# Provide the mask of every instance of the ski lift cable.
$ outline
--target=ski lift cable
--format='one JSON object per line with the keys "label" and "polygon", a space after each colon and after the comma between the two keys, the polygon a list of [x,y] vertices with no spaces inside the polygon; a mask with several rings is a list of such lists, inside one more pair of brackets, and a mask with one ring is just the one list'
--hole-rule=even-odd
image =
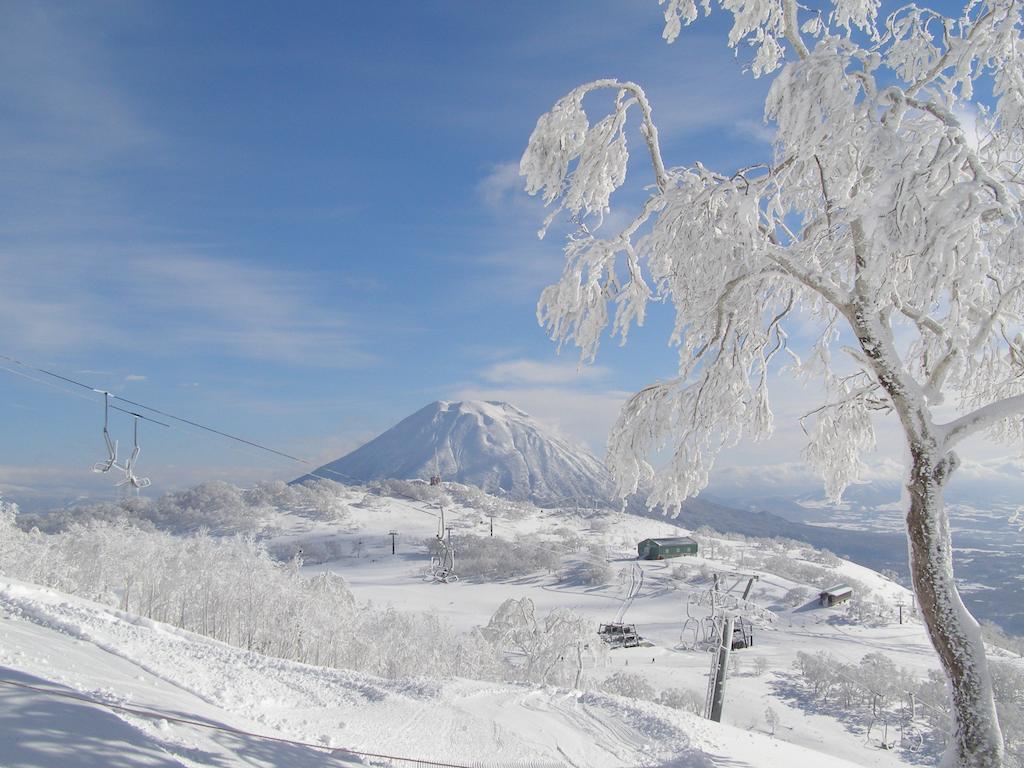
{"label": "ski lift cable", "polygon": [[[57,390],[68,395],[90,402],[95,402],[94,398],[77,392],[41,378],[32,376],[16,369],[0,365],[0,369],[12,374]],[[149,422],[170,428],[170,425],[163,422],[118,406],[114,404],[109,404],[109,409],[128,415],[135,416]],[[106,390],[87,388],[93,393],[104,394]],[[0,354],[0,359],[14,360],[14,359]],[[114,393],[107,393],[113,398],[121,399]]]}
{"label": "ski lift cable", "polygon": [[[0,358],[27,369],[73,385],[91,393],[108,395],[125,403],[163,416],[198,431],[214,434],[247,446],[279,456],[309,467],[314,467],[306,474],[328,480],[333,480],[328,474],[358,484],[363,483],[356,478],[326,467],[316,468],[315,462],[276,449],[170,413],[95,387],[47,369],[31,365],[8,355],[0,354]],[[63,393],[91,402],[96,402],[94,398],[44,379],[7,366],[0,365],[0,369],[34,382],[54,388]],[[168,428],[174,428],[172,425],[134,411],[109,403],[110,409]],[[396,503],[418,512],[437,518],[434,513],[393,499]],[[415,501],[420,501],[412,497],[405,496]]]}
{"label": "ski lift cable", "polygon": [[[40,367],[34,366],[12,357],[0,353],[0,358],[22,367],[71,384],[87,391],[100,394],[106,393],[122,402],[165,417],[174,421],[277,455],[308,466],[315,466],[315,462],[270,447],[266,445],[231,434],[206,425],[113,393],[97,388],[63,375]],[[138,413],[111,404],[111,408],[167,427],[171,425]],[[11,369],[1,365],[2,369],[40,383],[46,383],[39,379]],[[75,394],[62,388],[57,388],[70,394]],[[341,476],[341,473],[325,470]],[[92,398],[81,396],[91,401]]]}
{"label": "ski lift cable", "polygon": [[[74,397],[94,403],[96,399],[86,394],[80,394],[74,390],[37,377],[15,369],[4,366],[0,366],[0,371],[4,371],[15,376],[19,376],[30,381],[47,386]],[[158,424],[163,427],[170,427],[171,425],[128,410],[111,403],[110,410],[130,416],[137,416],[138,418],[153,424]],[[100,389],[90,390],[102,394],[104,390]],[[117,397],[117,395],[111,392],[111,397]],[[0,357],[5,357],[1,353]]]}
{"label": "ski lift cable", "polygon": [[[87,401],[91,403],[95,403],[95,398],[89,396],[60,385],[52,381],[34,376],[19,370],[5,366],[0,365],[0,370],[2,370],[30,381],[55,389],[61,393]],[[110,409],[126,412],[128,412],[114,405],[110,405]],[[102,393],[102,390],[90,390],[93,391]],[[0,355],[0,359],[6,356]]]}
{"label": "ski lift cable", "polygon": [[[121,400],[123,402],[165,417],[198,430],[214,434],[257,449],[262,450],[304,465],[316,467],[314,462],[270,447],[167,412],[92,386],[52,371],[34,366],[6,355],[0,354],[0,359],[6,360],[20,366],[73,385],[91,393],[100,394]],[[54,388],[63,393],[91,402],[95,402],[94,398],[16,369],[0,365],[0,369],[37,383]],[[307,474],[327,480],[331,480],[327,473],[361,485],[358,479],[326,467],[309,470]],[[110,409],[168,428],[174,428],[172,425],[134,411],[109,403]],[[396,503],[418,512],[437,518],[433,512],[395,500]],[[421,501],[413,497],[400,494],[415,501]]]}
{"label": "ski lift cable", "polygon": [[140,419],[147,422],[159,425],[166,428],[172,428],[171,425],[135,412],[112,405],[110,409],[119,411],[136,419]]}
{"label": "ski lift cable", "polygon": [[[0,358],[22,367],[70,384],[92,393],[108,395],[125,403],[159,415],[189,427],[222,437],[250,447],[270,453],[306,466],[317,467],[313,461],[278,450],[269,446],[228,433],[201,423],[89,385],[80,381],[40,367],[34,366],[12,357],[0,353]],[[60,391],[93,402],[94,398],[77,393],[44,380],[1,365],[1,369],[38,383],[54,386]],[[362,484],[359,480],[326,467],[320,467],[307,471],[308,475],[330,480],[324,473]],[[109,405],[112,409],[171,429],[172,425],[115,405]],[[438,518],[434,513],[401,501],[392,496],[392,502],[423,514]],[[554,549],[527,542],[517,542],[522,546],[559,555],[565,554]],[[600,564],[613,562],[612,558],[602,558],[576,553],[581,559]],[[413,501],[422,501],[405,494],[398,494]]]}
{"label": "ski lift cable", "polygon": [[[113,393],[109,393],[111,397],[126,403],[204,432],[214,434],[241,444],[276,455],[306,466],[316,467],[315,462],[209,426]],[[35,366],[7,355],[0,354],[0,358],[26,369],[31,370],[70,384],[91,393],[102,394],[106,391],[47,369]],[[64,393],[94,402],[94,398],[80,394],[47,381],[1,365],[1,369],[38,383],[53,386]],[[331,481],[324,473],[330,474],[361,485],[362,481],[326,467],[308,470],[307,474]],[[109,408],[173,429],[173,426],[130,410],[111,404]],[[393,502],[423,514],[438,518],[433,512],[391,498]],[[579,558],[595,563],[605,564],[613,562],[612,558],[599,558],[578,553]],[[520,545],[555,554],[556,550],[532,543],[518,542]],[[421,501],[405,494],[398,494],[413,501]]]}

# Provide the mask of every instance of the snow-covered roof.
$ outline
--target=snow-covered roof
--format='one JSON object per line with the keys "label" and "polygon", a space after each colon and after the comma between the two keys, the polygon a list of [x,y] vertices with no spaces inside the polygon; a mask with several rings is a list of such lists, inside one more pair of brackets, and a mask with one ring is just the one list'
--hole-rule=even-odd
{"label": "snow-covered roof", "polygon": [[841,584],[829,588],[822,591],[821,594],[825,595],[829,595],[837,597],[853,593],[853,588],[847,585]]}
{"label": "snow-covered roof", "polygon": [[671,546],[691,544],[696,544],[697,542],[692,537],[665,537],[663,538],[653,538],[642,540],[645,542],[649,541],[661,546]]}

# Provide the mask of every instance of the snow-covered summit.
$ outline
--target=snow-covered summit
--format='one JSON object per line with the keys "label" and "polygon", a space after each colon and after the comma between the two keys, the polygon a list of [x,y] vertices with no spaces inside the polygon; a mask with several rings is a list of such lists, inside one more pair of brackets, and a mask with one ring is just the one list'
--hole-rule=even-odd
{"label": "snow-covered summit", "polygon": [[488,492],[503,492],[514,499],[528,499],[538,503],[606,503],[611,497],[611,483],[607,469],[590,453],[559,436],[519,409],[507,403],[494,401],[438,401],[428,405],[353,452],[316,470],[314,474],[344,481],[368,482],[381,479],[426,479],[438,473],[444,479],[476,486]]}

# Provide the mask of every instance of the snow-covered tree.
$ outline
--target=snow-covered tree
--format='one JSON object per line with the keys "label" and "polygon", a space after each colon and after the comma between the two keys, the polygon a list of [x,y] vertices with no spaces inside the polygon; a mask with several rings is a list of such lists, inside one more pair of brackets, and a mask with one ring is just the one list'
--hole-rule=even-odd
{"label": "snow-covered tree", "polygon": [[536,683],[579,686],[584,662],[584,649],[593,639],[593,628],[581,617],[567,609],[553,609],[542,619],[536,618],[534,602],[528,598],[517,599],[509,598],[502,603],[482,630],[483,636],[492,644],[517,659],[510,671],[512,678]]}
{"label": "snow-covered tree", "polygon": [[[774,135],[772,155],[759,164],[717,171],[704,166],[674,167],[665,163],[651,105],[639,84],[609,79],[584,84],[564,96],[538,121],[520,165],[527,189],[554,207],[548,224],[563,211],[580,225],[567,242],[564,276],[541,295],[537,316],[558,343],[572,341],[590,361],[606,328],[624,341],[633,324],[642,325],[649,301],[666,300],[677,310],[671,341],[678,346],[679,375],[643,389],[628,401],[610,434],[608,460],[624,495],[650,481],[652,503],[676,506],[705,487],[716,455],[741,439],[765,439],[773,429],[768,394],[769,371],[776,354],[788,352],[797,375],[822,382],[827,395],[808,416],[806,460],[823,475],[828,495],[837,499],[863,468],[862,456],[875,445],[872,414],[891,413],[902,427],[907,446],[908,534],[913,581],[925,623],[948,679],[957,724],[949,759],[959,765],[996,766],[1002,763],[1002,744],[981,635],[954,587],[949,523],[942,492],[959,464],[954,448],[972,434],[1020,440],[1024,407],[1024,231],[1021,202],[1024,125],[1024,51],[1019,0],[972,0],[954,17],[911,4],[881,15],[878,0],[836,0],[817,9],[789,0],[755,2],[663,0],[668,41],[716,4],[734,17],[728,45],[751,47],[751,74],[772,78],[764,115]],[[613,193],[626,179],[628,120],[634,114],[652,171],[650,193],[628,223],[606,234],[599,229]],[[787,323],[795,314],[818,335],[799,358],[788,346]],[[676,446],[669,459],[655,469],[651,458],[668,445]],[[588,114],[603,92],[610,96],[596,122]]]}
{"label": "snow-covered tree", "polygon": [[606,692],[630,698],[647,701],[655,700],[655,693],[652,685],[639,675],[624,671],[617,671],[601,682],[600,689]]}

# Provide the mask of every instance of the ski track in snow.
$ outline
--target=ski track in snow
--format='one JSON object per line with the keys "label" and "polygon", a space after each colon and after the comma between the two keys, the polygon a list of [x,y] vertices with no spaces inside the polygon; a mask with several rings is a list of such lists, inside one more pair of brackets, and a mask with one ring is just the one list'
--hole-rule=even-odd
{"label": "ski track in snow", "polygon": [[[360,750],[414,755],[434,760],[456,760],[452,745],[459,745],[457,751],[504,762],[526,761],[539,765],[565,764],[568,760],[588,766],[653,765],[675,760],[686,753],[689,741],[684,730],[660,716],[642,711],[642,706],[603,695],[480,683],[458,680],[449,683],[384,681],[341,670],[326,669],[265,657],[33,586],[7,582],[0,586],[0,609],[10,618],[60,633],[137,666],[157,679],[213,706],[240,715],[291,738]],[[96,694],[67,671],[62,680],[74,689]],[[107,689],[104,698],[120,704],[130,700]]]}
{"label": "ski track in snow", "polygon": [[[104,606],[20,582],[0,578],[0,664],[39,681],[57,683],[107,701],[150,707],[316,744],[482,766],[575,766],[591,768],[829,767],[856,764],[886,768],[906,764],[892,751],[867,748],[864,737],[838,720],[773,696],[772,681],[786,678],[796,650],[824,650],[853,663],[866,651],[883,651],[920,672],[935,662],[920,625],[865,628],[840,624],[836,611],[780,609],[777,620],[759,630],[756,654],[766,656],[773,671],[766,677],[739,673],[732,683],[726,727],[645,701],[524,684],[424,679],[396,681],[269,658]],[[438,586],[420,581],[417,568],[427,557],[418,540],[432,536],[435,523],[405,501],[361,507],[362,492],[352,491],[353,518],[346,529],[283,512],[275,516],[279,540],[329,538],[366,544],[360,554],[303,568],[308,575],[327,569],[342,574],[357,600],[413,611],[435,611],[462,631],[482,623],[505,596],[530,597],[541,611],[570,606],[596,623],[607,620],[623,604],[623,589],[612,584],[583,591],[576,584],[544,577]],[[686,562],[692,584],[672,577],[669,563],[640,563],[648,577],[627,615],[655,645],[650,648],[617,650],[602,669],[588,669],[592,685],[620,669],[645,679],[657,689],[681,686],[702,693],[706,683],[708,655],[679,650],[680,625],[689,594],[707,592],[711,581],[693,578],[698,569],[730,570],[736,566],[704,556]],[[109,732],[123,735],[124,722],[151,740],[141,747],[146,760],[123,765],[316,766],[329,764],[321,752],[264,752],[252,759],[253,743],[238,739],[217,743],[185,729],[110,714]],[[589,521],[558,510],[538,510],[534,516],[500,521],[500,537],[551,533],[566,524],[607,546],[615,567],[632,568],[635,542],[646,536],[680,532],[670,523],[616,513],[606,531],[592,530]],[[836,567],[836,580],[853,577],[893,600],[905,593],[873,572],[845,561]],[[796,583],[765,573],[753,593],[760,602],[776,605]],[[770,738],[760,724],[766,703],[778,709],[783,723],[779,738]],[[479,512],[455,504],[449,517],[467,530],[479,523]],[[382,532],[394,527],[403,531],[404,551],[394,558]],[[0,687],[0,717],[11,696]],[[75,762],[16,764],[62,768]],[[155,754],[170,755],[174,762],[146,762]]]}

